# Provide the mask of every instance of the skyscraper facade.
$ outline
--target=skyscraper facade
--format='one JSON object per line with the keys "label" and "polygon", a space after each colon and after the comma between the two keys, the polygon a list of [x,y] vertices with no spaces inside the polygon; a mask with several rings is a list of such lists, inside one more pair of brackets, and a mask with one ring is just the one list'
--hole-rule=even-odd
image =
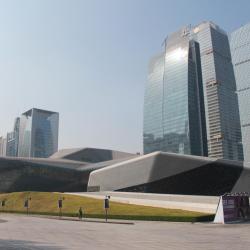
{"label": "skyscraper facade", "polygon": [[8,135],[7,136],[6,140],[7,138],[6,147],[6,156],[15,156],[15,137],[14,132],[10,132],[6,134]]}
{"label": "skyscraper facade", "polygon": [[[208,156],[212,157],[236,160],[243,160],[243,155],[238,105],[238,100],[235,92],[236,88],[228,38],[226,33],[216,25],[210,22],[204,22],[194,28],[186,27],[180,31],[170,35],[166,41],[165,52],[154,58],[150,63],[148,79],[145,92],[144,111],[144,154],[158,150],[178,153],[202,155],[206,155],[208,148]],[[195,146],[201,148],[200,152],[194,150]],[[195,133],[196,138],[194,141],[191,133]]]}
{"label": "skyscraper facade", "polygon": [[0,137],[0,156],[6,156],[6,148],[7,144],[6,146],[7,142],[7,139],[3,137]]}
{"label": "skyscraper facade", "polygon": [[47,158],[58,150],[58,134],[59,118],[59,114],[56,112],[48,111],[34,108],[22,114],[20,121],[19,137],[18,156],[23,157],[32,157]]}
{"label": "skyscraper facade", "polygon": [[13,131],[9,133],[7,133],[7,139],[6,152],[6,156],[11,156],[15,157],[18,156],[18,152],[19,136],[20,119],[19,117],[15,119]]}
{"label": "skyscraper facade", "polygon": [[239,104],[241,124],[242,136],[244,156],[245,161],[250,162],[250,23],[232,32],[230,42],[231,47],[232,59],[234,67]]}
{"label": "skyscraper facade", "polygon": [[208,145],[208,155],[211,157],[222,158],[234,160],[243,160],[243,153],[239,114],[238,99],[236,92],[236,86],[228,38],[227,34],[215,24],[211,22],[204,22],[192,29],[190,34],[193,40],[194,39],[199,43],[200,47],[202,73],[205,104],[206,121]]}
{"label": "skyscraper facade", "polygon": [[202,83],[199,49],[199,44],[189,38],[186,27],[172,34],[165,40],[165,51],[151,60],[149,67],[149,74],[145,92],[144,113],[144,153],[148,153],[159,150],[164,151],[184,154],[203,155],[207,155],[207,150],[206,133],[204,111]]}

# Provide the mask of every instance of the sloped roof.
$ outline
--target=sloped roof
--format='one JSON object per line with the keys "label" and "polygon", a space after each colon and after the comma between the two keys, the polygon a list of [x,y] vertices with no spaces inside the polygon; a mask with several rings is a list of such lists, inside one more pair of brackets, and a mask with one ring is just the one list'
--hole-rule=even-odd
{"label": "sloped roof", "polygon": [[127,158],[137,156],[134,154],[132,154],[124,152],[111,150],[107,149],[89,148],[75,148],[73,149],[64,149],[60,150],[54,154],[49,158],[54,159],[65,159],[83,162],[96,163],[100,162],[113,160]]}

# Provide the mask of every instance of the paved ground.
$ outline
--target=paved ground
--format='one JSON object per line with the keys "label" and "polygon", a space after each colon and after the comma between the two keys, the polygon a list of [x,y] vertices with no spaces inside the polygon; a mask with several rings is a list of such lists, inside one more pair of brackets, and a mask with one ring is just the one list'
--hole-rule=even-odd
{"label": "paved ground", "polygon": [[193,250],[203,249],[210,250],[233,249],[242,250],[249,249],[250,245],[250,224],[225,225],[180,223],[162,222],[137,222],[133,225],[105,224],[104,223],[84,222],[71,221],[29,217],[22,215],[14,215],[0,214],[0,250],[56,250],[60,249],[83,250],[103,249],[104,250],[116,250],[131,249],[135,250],[156,249],[176,249],[180,250],[184,249]]}

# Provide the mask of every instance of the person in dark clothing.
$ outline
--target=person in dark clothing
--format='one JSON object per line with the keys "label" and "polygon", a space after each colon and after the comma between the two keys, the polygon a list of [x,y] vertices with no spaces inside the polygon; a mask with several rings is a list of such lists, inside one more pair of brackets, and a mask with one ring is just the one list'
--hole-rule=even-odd
{"label": "person in dark clothing", "polygon": [[83,220],[82,219],[83,215],[83,211],[81,206],[79,209],[79,219]]}

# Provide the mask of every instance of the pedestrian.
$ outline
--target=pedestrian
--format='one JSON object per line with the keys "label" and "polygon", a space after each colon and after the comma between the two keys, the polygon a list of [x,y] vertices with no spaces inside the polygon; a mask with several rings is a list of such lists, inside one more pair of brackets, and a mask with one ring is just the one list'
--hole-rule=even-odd
{"label": "pedestrian", "polygon": [[79,209],[79,219],[82,220],[83,215],[83,211],[81,206]]}

